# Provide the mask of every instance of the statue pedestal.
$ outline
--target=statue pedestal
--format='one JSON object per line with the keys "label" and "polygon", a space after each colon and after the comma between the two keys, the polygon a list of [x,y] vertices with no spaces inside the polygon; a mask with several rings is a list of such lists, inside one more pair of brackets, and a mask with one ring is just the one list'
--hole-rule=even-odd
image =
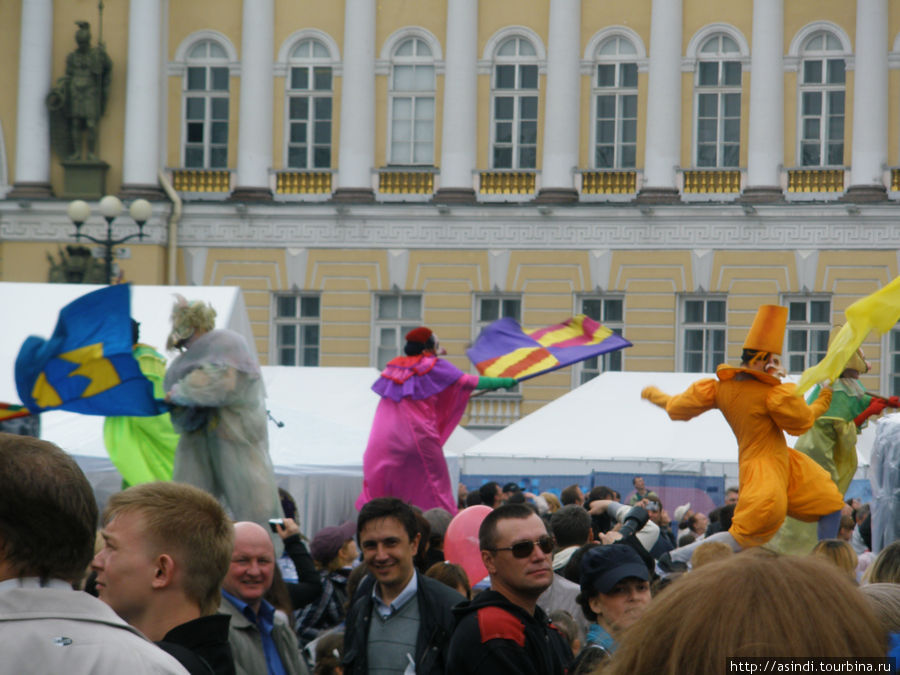
{"label": "statue pedestal", "polygon": [[64,169],[63,199],[73,199],[96,200],[106,194],[105,185],[106,176],[109,166],[106,162],[99,160],[64,160],[60,162]]}

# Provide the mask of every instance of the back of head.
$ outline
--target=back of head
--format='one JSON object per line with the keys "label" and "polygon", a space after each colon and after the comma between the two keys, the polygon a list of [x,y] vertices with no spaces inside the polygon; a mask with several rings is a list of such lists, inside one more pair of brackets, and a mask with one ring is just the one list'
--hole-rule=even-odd
{"label": "back of head", "polygon": [[535,509],[525,504],[505,504],[491,511],[482,522],[479,529],[479,546],[481,550],[491,550],[496,547],[497,537],[497,524],[500,520],[509,519],[514,519],[523,520],[529,518],[536,513]]}
{"label": "back of head", "polygon": [[460,565],[445,561],[435,563],[426,570],[426,576],[434,579],[455,590],[463,589],[462,594],[468,599],[471,595],[471,588],[467,573]]}
{"label": "back of head", "polygon": [[694,570],[714,562],[731,557],[734,553],[731,547],[724,542],[718,541],[707,541],[700,544],[691,556],[691,565]]}
{"label": "back of head", "polygon": [[879,552],[875,560],[872,564],[867,573],[867,579],[869,583],[900,583],[900,540],[893,542]]}
{"label": "back of head", "polygon": [[314,675],[332,675],[341,672],[341,661],[343,654],[344,632],[332,632],[324,635],[316,641]]}
{"label": "back of head", "polygon": [[93,556],[98,510],[91,486],[74,460],[52,443],[29,437],[0,433],[0,560],[15,577],[34,576],[44,579],[60,579],[74,583],[79,582]]}
{"label": "back of head", "polygon": [[826,539],[818,542],[812,551],[812,555],[820,558],[829,562],[850,575],[855,580],[856,569],[858,561],[857,555],[848,543],[839,539]]}
{"label": "back of head", "polygon": [[561,491],[559,500],[563,506],[577,503],[579,494],[579,487],[576,483],[565,488]]}
{"label": "back of head", "polygon": [[592,501],[599,500],[614,499],[614,492],[610,487],[604,486],[596,486],[591,489],[586,500],[589,504]]}
{"label": "back of head", "polygon": [[184,570],[182,590],[186,597],[198,605],[204,614],[213,614],[219,604],[222,581],[228,571],[234,545],[234,529],[231,521],[218,501],[205,491],[187,484],[170,482],[156,482],[134,486],[111,496],[102,515],[104,526],[122,513],[135,513],[141,516],[148,542],[156,552],[169,554]]}
{"label": "back of head", "polygon": [[558,548],[566,548],[572,546],[581,546],[589,540],[591,533],[591,516],[584,508],[571,504],[561,508],[551,516],[551,526]]}
{"label": "back of head", "polygon": [[873,583],[861,587],[860,590],[887,633],[900,633],[900,585],[893,583]]}
{"label": "back of head", "polygon": [[847,576],[833,567],[811,557],[775,556],[763,551],[750,550],[684,575],[656,598],[637,625],[625,632],[608,672],[614,674],[657,673],[661,674],[692,673],[701,675],[727,672],[726,659],[748,657],[883,657],[886,652],[886,635],[870,608]]}
{"label": "back of head", "polygon": [[559,510],[562,506],[560,500],[557,496],[550,492],[543,492],[539,495],[546,500],[549,510],[551,514]]}
{"label": "back of head", "polygon": [[480,503],[488,506],[493,507],[498,488],[500,487],[498,483],[494,481],[490,481],[479,487],[478,491],[480,495],[481,499]]}

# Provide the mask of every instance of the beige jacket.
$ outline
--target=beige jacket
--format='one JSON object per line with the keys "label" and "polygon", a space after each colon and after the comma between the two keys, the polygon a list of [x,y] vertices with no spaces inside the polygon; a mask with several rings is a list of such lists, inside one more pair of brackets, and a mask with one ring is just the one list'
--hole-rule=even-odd
{"label": "beige jacket", "polygon": [[[256,625],[248,620],[232,603],[223,597],[220,605],[219,612],[230,616],[229,640],[233,654],[237,675],[265,675],[267,669],[261,636]],[[309,675],[308,669],[301,656],[297,639],[289,624],[286,616],[280,611],[276,610],[272,635],[274,641],[287,675]]]}
{"label": "beige jacket", "polygon": [[3,587],[0,593],[0,675],[21,675],[25,673],[63,673],[67,675],[122,673],[129,675],[186,675],[187,671],[171,656],[159,648],[115,614],[109,606],[86,593],[56,586],[40,587],[36,585],[25,587]]}

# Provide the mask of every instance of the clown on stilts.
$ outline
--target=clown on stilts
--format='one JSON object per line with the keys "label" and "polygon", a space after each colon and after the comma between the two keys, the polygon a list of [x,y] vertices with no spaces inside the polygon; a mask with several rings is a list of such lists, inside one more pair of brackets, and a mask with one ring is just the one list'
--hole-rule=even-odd
{"label": "clown on stilts", "polygon": [[479,376],[465,373],[437,355],[446,353],[439,349],[437,337],[429,328],[423,326],[406,333],[405,355],[395,358],[389,362],[371,389],[381,396],[363,459],[363,489],[356,503],[357,510],[373,498],[389,496],[396,497],[425,510],[438,506],[454,514],[458,511],[455,497],[442,447],[462,417],[473,390],[507,388],[517,384],[514,378]]}
{"label": "clown on stilts", "polygon": [[[740,494],[730,529],[713,535],[696,544],[677,549],[668,554],[673,562],[688,563],[696,546],[707,541],[724,541],[736,551],[765,544],[774,536],[788,515],[805,522],[818,522],[819,539],[833,537],[837,534],[843,502],[842,496],[828,472],[807,456],[787,446],[783,432],[799,437],[811,428],[816,419],[828,409],[832,398],[831,387],[823,387],[815,401],[808,405],[801,396],[796,395],[794,384],[780,382],[785,373],[781,366],[780,357],[787,318],[787,307],[764,305],[758,311],[743,347],[741,366],[737,367],[721,364],[717,370],[716,377],[697,381],[681,394],[670,396],[650,385],[643,390],[642,397],[663,408],[673,420],[688,420],[710,409],[720,409],[733,431],[738,443],[739,484]],[[669,561],[664,557],[659,563],[664,568]]]}

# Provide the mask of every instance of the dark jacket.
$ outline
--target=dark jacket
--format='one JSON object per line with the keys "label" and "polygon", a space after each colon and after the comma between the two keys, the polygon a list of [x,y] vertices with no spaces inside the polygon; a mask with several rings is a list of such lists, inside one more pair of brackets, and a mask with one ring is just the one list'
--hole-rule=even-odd
{"label": "dark jacket", "polygon": [[210,673],[217,675],[235,675],[235,666],[228,638],[230,617],[216,614],[189,621],[171,629],[157,645],[177,658],[191,674]]}
{"label": "dark jacket", "polygon": [[316,600],[322,593],[322,581],[308,550],[299,535],[295,534],[284,539],[284,545],[285,551],[294,564],[298,577],[298,582],[286,583],[294,610],[300,610],[310,603]]}
{"label": "dark jacket", "polygon": [[457,617],[457,626],[450,643],[447,670],[455,674],[484,674],[563,675],[572,659],[572,652],[566,639],[550,621],[542,609],[536,606],[533,616],[517,605],[510,602],[499,592],[488,590],[482,592],[472,601],[458,606],[454,611]]}
{"label": "dark jacket", "polygon": [[[416,644],[415,658],[417,675],[439,675],[452,672],[446,668],[447,650],[455,623],[452,608],[465,599],[458,592],[443,584],[416,572],[417,576],[416,600],[418,604],[420,620]],[[345,675],[366,675],[368,671],[367,656],[368,633],[374,601],[372,595],[375,579],[370,574],[359,585],[346,619],[345,628],[343,665]]]}

